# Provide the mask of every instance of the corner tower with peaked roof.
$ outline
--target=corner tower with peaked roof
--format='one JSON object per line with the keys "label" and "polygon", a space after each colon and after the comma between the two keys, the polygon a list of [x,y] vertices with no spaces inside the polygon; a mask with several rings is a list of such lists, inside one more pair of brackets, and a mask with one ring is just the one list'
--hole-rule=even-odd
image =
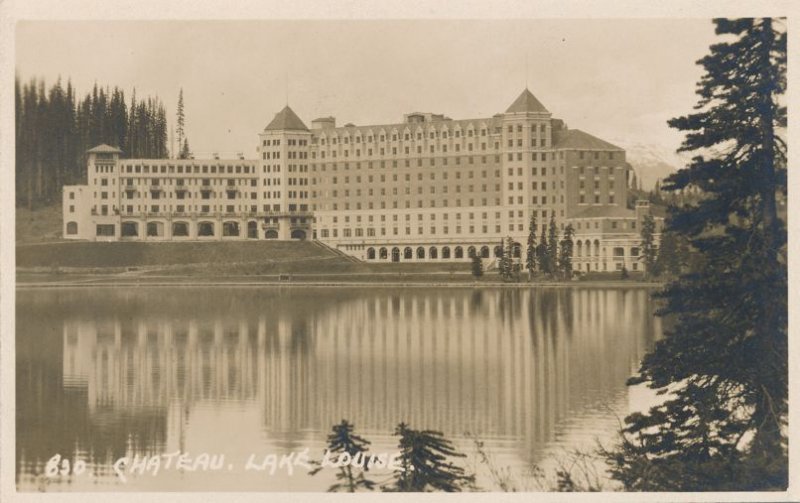
{"label": "corner tower with peaked roof", "polygon": [[311,239],[313,217],[308,167],[308,153],[312,134],[304,123],[287,104],[272,120],[259,135],[259,144],[257,148],[260,158],[261,184],[259,188],[261,204],[259,206],[265,209],[266,215],[262,224],[264,236],[268,239]]}
{"label": "corner tower with peaked roof", "polygon": [[88,168],[86,185],[69,185],[62,188],[62,201],[64,219],[63,237],[73,239],[115,240],[120,238],[119,215],[119,172],[118,161],[123,152],[117,148],[104,143],[86,151]]}
{"label": "corner tower with peaked roof", "polygon": [[[552,135],[552,115],[538,99],[526,87],[513,103],[509,106],[503,115],[502,141],[505,148],[505,159],[507,182],[504,186],[504,203],[517,213],[529,214],[528,208],[532,201],[531,188],[534,180],[539,181],[539,171],[547,172],[547,168],[539,165],[541,161],[545,161],[553,148]],[[561,222],[563,222],[562,206],[558,186],[553,190],[555,199],[548,205]]]}

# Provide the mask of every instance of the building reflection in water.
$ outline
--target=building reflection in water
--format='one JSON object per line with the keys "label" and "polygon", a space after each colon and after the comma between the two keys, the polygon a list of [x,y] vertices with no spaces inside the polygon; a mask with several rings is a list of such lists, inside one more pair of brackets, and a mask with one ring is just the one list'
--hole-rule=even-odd
{"label": "building reflection in water", "polygon": [[[86,290],[18,292],[17,375],[18,407],[18,475],[24,479],[55,451],[89,457],[99,475],[107,474],[111,460],[126,455],[181,451],[220,452],[219,431],[233,428],[240,450],[258,451],[266,442],[291,452],[323,439],[330,426],[346,417],[366,436],[388,434],[399,421],[438,430],[455,439],[468,431],[482,439],[512,441],[521,463],[535,462],[569,422],[584,415],[590,420],[580,428],[592,434],[592,417],[609,419],[607,405],[626,396],[625,381],[661,331],[646,290],[636,289],[410,289],[406,290],[238,289],[136,289],[128,292]],[[237,424],[219,424],[226,415],[214,414],[233,406],[240,412],[232,418],[252,417]],[[41,420],[42,415],[58,419],[59,429]]]}

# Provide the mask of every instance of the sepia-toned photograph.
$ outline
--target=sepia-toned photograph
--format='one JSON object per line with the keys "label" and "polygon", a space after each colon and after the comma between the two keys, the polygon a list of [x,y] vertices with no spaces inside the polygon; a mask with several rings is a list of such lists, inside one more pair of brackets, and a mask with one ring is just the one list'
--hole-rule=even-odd
{"label": "sepia-toned photograph", "polygon": [[575,17],[483,19],[17,19],[6,59],[3,119],[12,149],[2,167],[14,184],[5,188],[4,280],[12,297],[3,327],[4,381],[3,421],[12,423],[2,449],[11,496],[76,493],[106,501],[115,493],[234,493],[597,493],[670,493],[669,502],[693,494],[715,494],[715,502],[758,493],[760,501],[794,501],[790,490],[787,45],[792,19],[785,16]]}

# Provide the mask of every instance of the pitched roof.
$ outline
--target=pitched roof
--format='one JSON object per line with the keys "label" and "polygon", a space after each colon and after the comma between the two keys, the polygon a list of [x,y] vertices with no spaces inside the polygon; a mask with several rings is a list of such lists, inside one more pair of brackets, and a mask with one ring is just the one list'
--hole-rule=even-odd
{"label": "pitched roof", "polygon": [[609,150],[623,151],[623,149],[580,130],[574,129],[565,129],[553,131],[553,147],[557,148]]}
{"label": "pitched roof", "polygon": [[287,105],[284,109],[277,113],[272,121],[266,126],[265,130],[297,130],[308,131],[308,129],[302,121],[291,108]]}
{"label": "pitched roof", "polygon": [[446,127],[450,131],[460,128],[463,130],[467,129],[471,126],[475,129],[479,129],[484,123],[491,133],[496,127],[502,126],[502,114],[498,117],[455,120],[451,119],[446,119],[429,122],[419,123],[403,123],[381,124],[358,126],[342,126],[313,131],[316,136],[324,135],[328,136],[341,135],[359,135],[364,136],[370,130],[377,134],[382,129],[389,132],[395,129],[401,131],[408,129],[413,132],[419,129],[427,130],[432,129],[440,130]]}
{"label": "pitched roof", "polygon": [[548,111],[536,97],[526,88],[512,104],[508,108],[505,113],[537,112],[549,113]]}
{"label": "pitched roof", "polygon": [[88,150],[87,149],[87,153],[116,153],[121,154],[122,152],[121,150],[115,147],[110,146],[106,144],[102,144]]}

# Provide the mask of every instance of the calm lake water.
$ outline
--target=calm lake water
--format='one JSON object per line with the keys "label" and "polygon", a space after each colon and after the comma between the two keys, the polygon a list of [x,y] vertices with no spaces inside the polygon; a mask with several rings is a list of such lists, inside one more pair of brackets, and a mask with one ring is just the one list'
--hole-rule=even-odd
{"label": "calm lake water", "polygon": [[[16,313],[17,485],[23,491],[178,491],[324,491],[332,483],[336,470],[327,468],[311,478],[300,466],[289,476],[285,467],[274,472],[244,469],[251,454],[260,462],[269,454],[286,455],[309,448],[309,458],[320,460],[330,426],[347,418],[378,452],[396,452],[396,437],[391,436],[396,423],[442,431],[468,456],[460,464],[477,473],[479,486],[496,490],[475,450],[473,437],[483,441],[495,467],[507,467],[524,490],[531,465],[550,470],[567,449],[593,449],[596,441],[611,442],[620,419],[647,400],[647,393],[624,385],[662,330],[647,289],[595,288],[493,289],[447,288],[169,288],[132,288],[18,289]],[[161,468],[157,474],[125,471],[125,482],[111,468],[117,459],[185,452],[190,463],[206,452],[225,462],[212,470]],[[45,477],[46,462],[58,453],[82,473]]]}

